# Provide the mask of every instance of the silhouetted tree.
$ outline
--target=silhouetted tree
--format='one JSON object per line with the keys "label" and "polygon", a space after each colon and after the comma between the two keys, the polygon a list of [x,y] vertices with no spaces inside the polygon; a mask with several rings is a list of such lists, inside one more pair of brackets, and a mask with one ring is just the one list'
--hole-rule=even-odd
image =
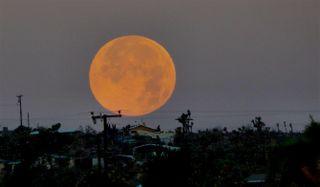
{"label": "silhouetted tree", "polygon": [[265,123],[263,122],[262,121],[260,116],[258,117],[254,117],[256,118],[251,121],[254,127],[259,131],[261,131],[263,127],[264,128],[265,127]]}
{"label": "silhouetted tree", "polygon": [[182,125],[182,134],[185,136],[192,132],[193,122],[190,122],[194,119],[191,118],[191,114],[190,110],[187,110],[187,113],[182,113],[182,114],[179,118],[175,119],[178,120]]}

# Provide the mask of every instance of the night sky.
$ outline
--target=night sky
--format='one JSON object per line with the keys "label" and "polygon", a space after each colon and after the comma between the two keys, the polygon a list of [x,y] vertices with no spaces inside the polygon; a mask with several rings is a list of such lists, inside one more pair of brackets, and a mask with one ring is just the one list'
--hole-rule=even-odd
{"label": "night sky", "polygon": [[171,0],[152,1],[148,0],[30,0],[26,1],[16,0],[0,0],[0,126],[8,126],[11,130],[19,125],[19,111],[16,95],[23,94],[23,114],[30,112],[31,127],[39,125],[48,126],[58,122],[62,123],[64,129],[76,129],[80,126],[92,125],[89,112],[96,111],[107,112],[96,102],[89,89],[88,76],[90,63],[98,50],[104,43],[118,36],[133,34],[146,36],[162,44],[172,56],[175,63],[177,76],[176,89],[171,99],[159,110],[149,115],[135,118],[112,119],[120,127],[129,123],[144,122],[152,127],[159,125],[164,129],[173,129],[179,126],[176,118],[188,109],[192,112],[196,129],[219,127],[227,126],[231,129],[248,123],[259,114],[267,124],[274,128],[276,123],[286,121],[294,124],[294,130],[302,129],[308,122],[308,115],[311,114],[320,121],[320,0],[310,0]]}

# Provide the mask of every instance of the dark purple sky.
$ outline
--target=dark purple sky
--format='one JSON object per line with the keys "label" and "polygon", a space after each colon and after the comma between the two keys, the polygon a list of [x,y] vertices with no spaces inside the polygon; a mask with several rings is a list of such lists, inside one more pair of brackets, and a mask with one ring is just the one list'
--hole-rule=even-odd
{"label": "dark purple sky", "polygon": [[301,129],[308,121],[308,115],[312,114],[320,121],[320,0],[200,0],[163,0],[159,1],[141,0],[53,0],[0,0],[0,125],[15,128],[18,124],[18,110],[16,94],[24,94],[23,103],[24,116],[30,111],[32,127],[38,124],[47,126],[60,121],[66,129],[78,128],[79,125],[92,125],[88,111],[104,111],[94,99],[88,87],[88,72],[91,61],[98,49],[106,42],[118,36],[132,34],[144,35],[153,39],[164,45],[173,57],[177,72],[177,84],[173,96],[165,106],[153,114],[137,118],[123,118],[112,121],[122,124],[144,121],[154,128],[158,123],[165,129],[174,129],[179,125],[174,119],[189,108],[195,120],[195,128],[209,128],[219,126],[235,127],[247,124],[254,116],[259,115],[273,128],[276,122],[288,121],[293,123],[295,129]]}

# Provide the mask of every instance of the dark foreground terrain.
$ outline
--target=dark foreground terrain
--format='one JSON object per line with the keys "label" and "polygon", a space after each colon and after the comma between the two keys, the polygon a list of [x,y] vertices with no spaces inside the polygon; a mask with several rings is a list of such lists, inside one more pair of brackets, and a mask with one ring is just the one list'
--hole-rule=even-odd
{"label": "dark foreground terrain", "polygon": [[[320,181],[320,124],[312,119],[309,125],[305,128],[304,132],[298,133],[293,132],[291,124],[286,126],[286,130],[272,130],[257,117],[249,125],[230,131],[226,128],[222,129],[218,128],[195,132],[185,131],[180,127],[175,130],[173,142],[163,142],[159,137],[155,138],[146,135],[134,134],[130,126],[120,129],[108,125],[106,147],[103,142],[104,135],[93,130],[89,126],[76,131],[63,132],[59,130],[61,124],[54,125],[50,128],[39,127],[31,128],[21,126],[12,131],[5,129],[1,131],[0,140],[0,186],[44,186],[48,187],[63,186],[121,186],[125,187],[144,186],[148,187],[167,186],[201,187],[230,186],[320,186]],[[160,128],[154,131],[160,131]]]}

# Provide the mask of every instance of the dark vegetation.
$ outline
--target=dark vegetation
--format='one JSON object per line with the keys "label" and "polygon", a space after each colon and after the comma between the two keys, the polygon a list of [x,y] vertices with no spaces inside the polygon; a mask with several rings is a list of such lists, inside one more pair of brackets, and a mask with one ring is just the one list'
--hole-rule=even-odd
{"label": "dark vegetation", "polygon": [[[249,125],[230,131],[226,128],[218,128],[203,130],[195,133],[180,127],[176,129],[175,141],[171,145],[182,148],[178,151],[172,151],[159,147],[152,150],[153,156],[133,159],[122,155],[132,155],[133,147],[147,143],[162,144],[159,140],[140,136],[132,137],[136,140],[133,144],[122,140],[127,134],[127,128],[121,130],[109,126],[108,131],[109,136],[107,153],[108,157],[108,167],[106,171],[97,164],[92,164],[93,159],[102,154],[102,133],[98,133],[89,127],[76,132],[59,133],[60,124],[53,125],[50,129],[41,127],[34,129],[21,126],[11,132],[0,134],[0,156],[2,167],[0,177],[0,186],[44,186],[48,187],[63,186],[136,186],[140,185],[150,187],[167,186],[202,187],[225,186],[249,186],[247,179],[251,174],[266,174],[266,181],[258,185],[265,186],[320,186],[320,124],[311,117],[310,123],[302,133],[274,131],[267,127],[260,117],[256,117]],[[145,150],[142,154],[149,154],[151,150]],[[188,121],[181,121],[188,125]]]}

